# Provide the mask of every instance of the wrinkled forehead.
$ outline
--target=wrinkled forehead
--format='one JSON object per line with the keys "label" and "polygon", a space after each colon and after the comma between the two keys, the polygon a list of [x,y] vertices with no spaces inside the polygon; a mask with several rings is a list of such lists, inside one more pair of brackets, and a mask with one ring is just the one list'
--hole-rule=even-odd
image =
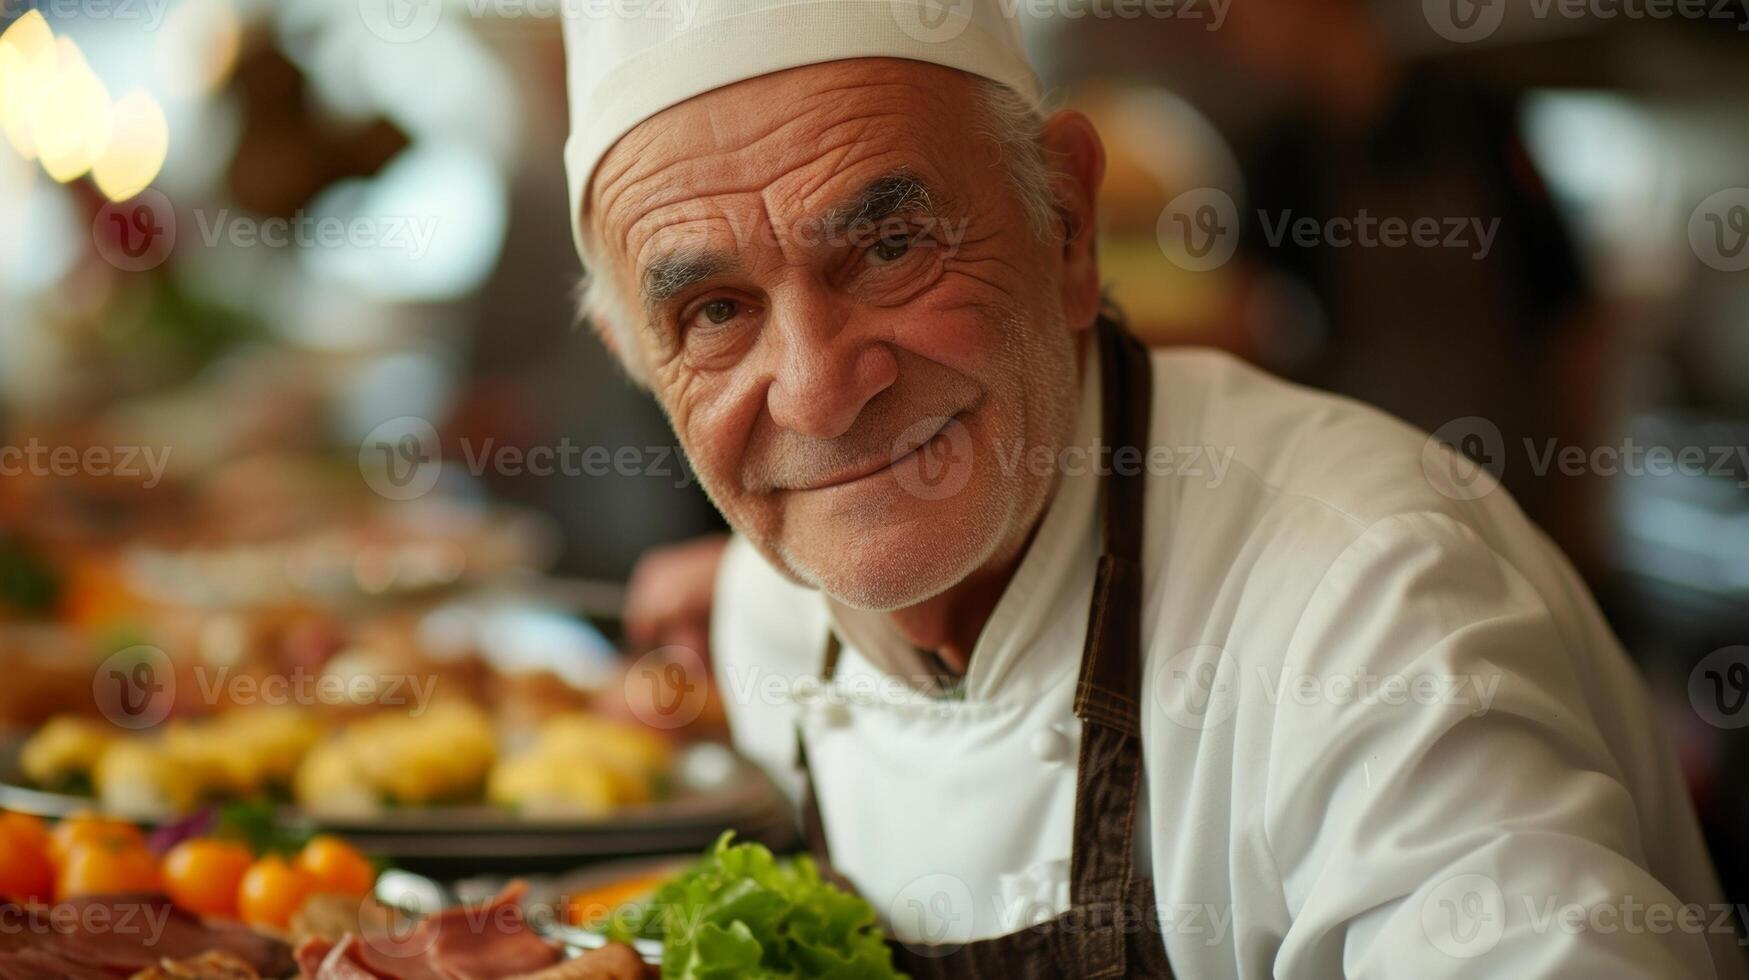
{"label": "wrinkled forehead", "polygon": [[642,122],[607,152],[590,181],[584,214],[602,248],[633,267],[658,244],[664,252],[685,247],[689,238],[720,245],[723,234],[743,236],[755,231],[752,224],[812,221],[869,181],[888,173],[907,172],[934,189],[950,182],[972,143],[976,85],[970,77],[950,68],[895,59],[860,59],[794,69],[741,82],[688,100]]}

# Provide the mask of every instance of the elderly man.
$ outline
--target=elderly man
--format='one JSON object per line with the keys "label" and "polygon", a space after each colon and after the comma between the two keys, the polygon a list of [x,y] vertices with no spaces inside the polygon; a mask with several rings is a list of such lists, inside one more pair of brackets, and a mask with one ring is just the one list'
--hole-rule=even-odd
{"label": "elderly man", "polygon": [[717,573],[713,647],[738,746],[794,786],[816,852],[884,914],[902,967],[915,976],[1738,976],[1742,964],[1684,788],[1633,670],[1570,568],[1495,484],[1419,434],[1365,407],[1291,387],[1211,352],[1144,352],[1103,305],[1095,239],[1103,158],[1098,133],[1074,111],[1045,116],[1005,5],[967,2],[942,12],[898,0],[710,1],[688,17],[574,15],[567,21],[573,125],[567,158],[590,314],[606,343],[665,408],[706,489],[736,531]]}

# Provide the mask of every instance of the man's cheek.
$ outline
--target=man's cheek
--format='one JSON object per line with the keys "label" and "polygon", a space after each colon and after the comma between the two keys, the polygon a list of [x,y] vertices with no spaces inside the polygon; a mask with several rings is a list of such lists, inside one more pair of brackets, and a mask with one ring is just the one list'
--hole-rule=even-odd
{"label": "man's cheek", "polygon": [[746,442],[730,423],[710,413],[690,411],[683,404],[670,411],[670,420],[694,478],[731,520],[740,509],[740,502],[745,493],[740,476]]}

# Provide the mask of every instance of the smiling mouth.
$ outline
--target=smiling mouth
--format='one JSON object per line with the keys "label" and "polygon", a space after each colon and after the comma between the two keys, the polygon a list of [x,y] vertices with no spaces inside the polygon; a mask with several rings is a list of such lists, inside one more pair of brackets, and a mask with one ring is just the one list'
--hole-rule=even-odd
{"label": "smiling mouth", "polygon": [[961,423],[962,412],[946,419],[926,437],[903,452],[895,455],[884,455],[844,467],[819,480],[791,488],[796,491],[825,490],[849,486],[872,478],[903,463],[920,452],[943,434],[950,425]]}

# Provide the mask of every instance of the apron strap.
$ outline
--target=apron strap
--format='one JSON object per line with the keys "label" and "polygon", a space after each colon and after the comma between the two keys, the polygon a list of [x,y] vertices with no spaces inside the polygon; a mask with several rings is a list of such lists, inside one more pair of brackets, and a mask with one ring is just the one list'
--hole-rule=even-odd
{"label": "apron strap", "polygon": [[[793,767],[802,777],[801,822],[803,841],[823,876],[842,886],[849,885],[832,866],[814,779],[808,761],[802,728],[799,722],[795,728],[795,745]],[[835,675],[842,649],[841,642],[834,631],[829,628],[820,673],[821,681],[829,683]],[[854,892],[853,888],[845,889]]]}
{"label": "apron strap", "polygon": [[1097,338],[1102,372],[1102,441],[1110,470],[1101,481],[1102,542],[1074,709],[1084,723],[1100,724],[1139,738],[1140,628],[1142,576],[1142,531],[1144,520],[1146,480],[1143,464],[1147,451],[1152,408],[1152,379],[1147,350],[1120,326],[1102,318]]}
{"label": "apron strap", "polygon": [[1152,403],[1151,363],[1146,349],[1117,324],[1102,318],[1098,336],[1102,373],[1102,438],[1110,470],[1102,480],[1103,546],[1098,565],[1075,702],[1075,712],[1082,722],[1070,876],[1071,913],[1079,917],[1079,955],[1088,977],[1120,977],[1126,974],[1126,936],[1132,919],[1152,920],[1157,911],[1127,907],[1133,896],[1135,818],[1140,789],[1142,759],[1140,723],[1141,672],[1142,552],[1146,482],[1143,461],[1148,450]]}

